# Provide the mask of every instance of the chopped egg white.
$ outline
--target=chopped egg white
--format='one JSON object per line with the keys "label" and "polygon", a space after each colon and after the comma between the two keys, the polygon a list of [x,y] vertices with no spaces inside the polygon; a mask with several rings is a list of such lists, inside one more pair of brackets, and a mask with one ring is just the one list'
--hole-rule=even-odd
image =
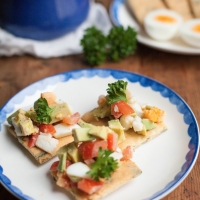
{"label": "chopped egg white", "polygon": [[14,127],[15,132],[17,136],[24,136],[22,133],[21,129],[15,121],[13,117],[12,120],[11,118],[12,124]]}
{"label": "chopped egg white", "polygon": [[59,141],[57,139],[53,138],[50,136],[48,135],[50,134],[47,134],[43,133],[39,135],[36,142],[36,146],[49,153],[52,154],[57,145],[58,145]]}
{"label": "chopped egg white", "polygon": [[132,104],[137,102],[137,99],[133,96],[132,96],[128,99],[127,103],[130,104]]}
{"label": "chopped egg white", "polygon": [[180,36],[185,43],[194,47],[200,48],[200,19],[193,19],[189,20],[182,24],[182,26],[180,28]]}
{"label": "chopped egg white", "polygon": [[122,153],[118,152],[114,152],[110,154],[110,157],[113,157],[114,161],[115,160],[121,161],[119,160],[123,157]]}
{"label": "chopped egg white", "polygon": [[133,127],[133,117],[129,115],[122,115],[120,119],[120,122],[122,126],[124,129],[125,130],[127,130]]}
{"label": "chopped egg white", "polygon": [[129,104],[133,109],[138,116],[141,117],[142,117],[143,112],[141,107],[140,104],[139,104],[135,102],[136,103],[130,104]]}
{"label": "chopped egg white", "polygon": [[46,133],[40,132],[40,135],[46,136],[51,138],[52,136],[52,134],[48,133]]}
{"label": "chopped egg white", "polygon": [[89,180],[90,176],[86,173],[91,170],[90,169],[86,164],[85,164],[81,162],[77,162],[72,164],[66,169],[66,173],[70,178],[70,176],[74,177],[83,178],[88,178]]}
{"label": "chopped egg white", "polygon": [[178,31],[179,28],[183,21],[182,16],[177,13],[174,11],[167,9],[157,9],[148,13],[145,17],[144,22],[144,26],[145,30],[149,36],[155,40],[161,41],[165,41],[169,40],[175,36]]}
{"label": "chopped egg white", "polygon": [[77,124],[73,125],[67,125],[63,123],[61,123],[54,126],[54,127],[56,131],[56,133],[54,135],[55,138],[59,138],[67,136],[72,134],[72,129],[76,128],[80,128],[81,127]]}
{"label": "chopped egg white", "polygon": [[135,116],[133,119],[133,121],[132,125],[135,132],[142,131],[144,126],[140,117],[139,116]]}
{"label": "chopped egg white", "polygon": [[119,112],[119,109],[117,105],[115,105],[114,108],[114,112]]}

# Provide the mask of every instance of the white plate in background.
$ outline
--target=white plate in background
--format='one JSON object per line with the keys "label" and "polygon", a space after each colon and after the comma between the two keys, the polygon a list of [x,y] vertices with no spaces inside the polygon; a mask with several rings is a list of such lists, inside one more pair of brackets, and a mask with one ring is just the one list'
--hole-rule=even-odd
{"label": "white plate in background", "polygon": [[138,33],[137,38],[138,42],[153,48],[164,51],[174,53],[190,55],[199,55],[200,53],[200,49],[198,48],[192,47],[183,42],[179,36],[177,36],[171,40],[163,42],[164,41],[158,41],[151,39],[141,27],[132,15],[127,7],[126,2],[126,0],[113,0],[113,1],[110,7],[110,16],[113,23],[117,26],[122,26],[126,28],[129,26],[135,28],[135,29]]}

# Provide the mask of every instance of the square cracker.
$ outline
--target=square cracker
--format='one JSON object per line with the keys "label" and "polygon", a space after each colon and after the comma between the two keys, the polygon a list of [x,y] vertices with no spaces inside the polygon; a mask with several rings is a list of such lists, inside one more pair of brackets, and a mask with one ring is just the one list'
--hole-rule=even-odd
{"label": "square cracker", "polygon": [[[113,173],[110,178],[105,180],[103,187],[98,191],[95,193],[91,195],[89,195],[75,188],[67,188],[66,190],[72,194],[75,198],[77,200],[97,200],[101,199],[111,193],[115,191],[119,188],[138,176],[142,173],[141,169],[133,162],[130,160],[126,160],[128,161],[120,161],[119,167]],[[55,180],[57,180],[57,176],[53,171],[51,174]]]}
{"label": "square cracker", "polygon": [[166,8],[165,4],[161,1],[163,0],[150,0],[127,0],[128,5],[130,8],[130,9],[136,18],[138,22],[142,25],[143,25],[144,19],[146,15],[147,14],[151,11],[157,9],[162,9]]}
{"label": "square cracker", "polygon": [[163,0],[168,8],[180,14],[183,18],[184,21],[185,19],[185,21],[193,18],[194,17],[191,10],[188,0]]}
{"label": "square cracker", "polygon": [[59,139],[58,138],[59,142],[56,148],[52,154],[48,153],[41,149],[37,147],[35,147],[29,148],[28,145],[29,137],[27,136],[18,137],[14,131],[14,128],[12,127],[8,127],[8,132],[15,137],[22,146],[29,151],[34,158],[41,164],[45,163],[46,162],[52,158],[56,156],[56,152],[63,146],[73,141],[73,137],[71,135],[66,137],[60,138]]}
{"label": "square cracker", "polygon": [[200,18],[200,0],[188,0],[192,11],[194,15],[196,18]]}
{"label": "square cracker", "polygon": [[[162,122],[158,123],[156,123],[156,127],[153,129],[146,132],[146,135],[137,134],[133,129],[130,129],[124,132],[126,140],[118,144],[119,148],[122,149],[127,148],[125,147],[130,146],[134,149],[135,149],[141,145],[153,139],[161,134],[165,131],[167,130],[167,126]],[[108,126],[108,122],[109,118],[105,118],[97,120],[96,119],[93,115],[91,110],[82,116],[82,120],[79,121],[79,125],[81,126],[81,123],[89,123],[98,126]]]}

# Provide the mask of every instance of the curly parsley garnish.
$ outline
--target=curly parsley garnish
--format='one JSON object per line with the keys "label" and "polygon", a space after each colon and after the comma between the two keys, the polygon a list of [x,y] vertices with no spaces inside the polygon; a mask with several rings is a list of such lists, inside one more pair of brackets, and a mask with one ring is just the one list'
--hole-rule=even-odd
{"label": "curly parsley garnish", "polygon": [[49,107],[46,99],[41,97],[41,98],[38,99],[34,104],[34,109],[36,113],[36,121],[40,123],[50,123],[52,119],[51,118],[50,114],[52,113],[54,109]]}
{"label": "curly parsley garnish", "polygon": [[117,82],[108,84],[109,88],[107,90],[108,95],[107,96],[107,103],[110,104],[114,103],[118,101],[122,100],[126,102],[127,101],[126,94],[126,89],[128,82],[126,82],[122,80],[118,80]]}
{"label": "curly parsley garnish", "polygon": [[115,171],[115,170],[118,166],[118,161],[116,160],[114,160],[114,158],[109,156],[112,152],[112,151],[105,149],[107,150],[102,150],[102,148],[100,148],[98,154],[98,156],[96,160],[92,165],[91,163],[91,170],[86,174],[89,174],[91,178],[95,180],[95,181],[99,181],[100,178],[107,178],[111,177],[111,173]]}
{"label": "curly parsley garnish", "polygon": [[116,62],[134,53],[136,49],[137,40],[136,39],[137,33],[133,28],[129,27],[125,30],[122,26],[120,27],[115,26],[111,28],[109,33],[105,36],[102,31],[97,29],[94,25],[91,27],[86,29],[83,37],[80,42],[81,45],[83,49],[83,52],[87,62],[92,66],[101,64],[108,59]]}
{"label": "curly parsley garnish", "polygon": [[87,61],[90,65],[99,65],[105,61],[106,59],[107,54],[106,51],[106,46],[107,40],[105,36],[104,36],[102,32],[93,26],[85,30],[85,33],[82,39],[81,40],[81,45],[83,46],[83,50],[85,57]]}
{"label": "curly parsley garnish", "polygon": [[125,30],[123,26],[118,26],[120,27],[113,27],[110,31],[107,37],[109,49],[108,53],[108,57],[112,60],[116,62],[134,53],[136,49],[136,45],[137,43],[136,38],[137,34],[133,28],[129,27],[126,29]]}

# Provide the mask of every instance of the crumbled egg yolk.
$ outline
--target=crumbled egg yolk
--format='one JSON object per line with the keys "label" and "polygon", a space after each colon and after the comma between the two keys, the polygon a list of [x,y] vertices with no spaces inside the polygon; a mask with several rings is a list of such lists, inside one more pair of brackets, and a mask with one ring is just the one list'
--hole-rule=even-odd
{"label": "crumbled egg yolk", "polygon": [[149,107],[143,108],[143,118],[146,118],[153,122],[161,122],[163,120],[164,112],[164,111],[154,106],[150,108]]}
{"label": "crumbled egg yolk", "polygon": [[171,17],[172,16],[161,15],[157,15],[155,18],[155,20],[166,23],[175,23],[176,22],[175,18]]}
{"label": "crumbled egg yolk", "polygon": [[200,33],[200,24],[196,24],[196,25],[192,27],[192,30],[198,33]]}

